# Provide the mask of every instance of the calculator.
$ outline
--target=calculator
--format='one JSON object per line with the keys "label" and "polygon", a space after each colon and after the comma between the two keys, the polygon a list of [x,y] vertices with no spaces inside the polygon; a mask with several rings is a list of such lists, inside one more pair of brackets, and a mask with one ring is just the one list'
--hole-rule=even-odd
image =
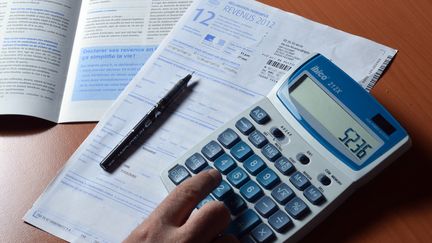
{"label": "calculator", "polygon": [[222,182],[213,192],[197,205],[197,210],[207,202],[215,200],[223,201],[232,214],[232,220],[226,232],[234,235],[244,242],[294,242],[300,239],[327,216],[355,190],[370,179],[410,147],[410,138],[406,132],[390,113],[346,73],[321,54],[314,54],[282,77],[268,95],[217,130],[195,146],[160,175],[164,184],[169,192],[189,177],[209,168],[216,168],[223,176]]}

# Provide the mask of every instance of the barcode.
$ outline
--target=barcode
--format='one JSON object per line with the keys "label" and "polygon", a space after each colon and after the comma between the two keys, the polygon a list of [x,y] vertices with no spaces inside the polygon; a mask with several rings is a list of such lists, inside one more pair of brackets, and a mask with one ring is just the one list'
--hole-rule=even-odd
{"label": "barcode", "polygon": [[285,71],[287,71],[291,68],[287,65],[273,60],[268,60],[267,63],[267,65],[269,65]]}
{"label": "barcode", "polygon": [[382,64],[374,75],[372,79],[367,86],[366,89],[369,92],[374,86],[377,82],[380,77],[383,73],[391,61],[393,57],[393,55],[389,55]]}

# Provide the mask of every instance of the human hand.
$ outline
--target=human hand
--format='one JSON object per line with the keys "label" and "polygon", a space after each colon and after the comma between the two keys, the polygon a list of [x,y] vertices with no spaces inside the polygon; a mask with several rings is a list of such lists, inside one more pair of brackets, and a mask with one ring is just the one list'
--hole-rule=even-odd
{"label": "human hand", "polygon": [[220,235],[228,225],[230,221],[230,213],[223,203],[214,201],[207,203],[195,213],[191,215],[191,213],[199,202],[205,198],[210,192],[220,184],[221,180],[221,175],[217,170],[211,169],[202,172],[186,180],[178,186],[162,202],[145,221],[134,230],[125,241],[126,243],[139,242],[155,242],[159,243],[166,242],[239,242],[233,235]]}

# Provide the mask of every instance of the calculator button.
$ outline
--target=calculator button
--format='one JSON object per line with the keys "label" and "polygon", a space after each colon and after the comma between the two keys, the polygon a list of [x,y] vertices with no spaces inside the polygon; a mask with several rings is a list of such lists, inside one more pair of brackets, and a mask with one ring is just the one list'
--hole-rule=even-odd
{"label": "calculator button", "polygon": [[276,127],[274,127],[270,129],[271,134],[276,138],[279,140],[283,140],[285,138],[285,134],[280,129]]}
{"label": "calculator button", "polygon": [[291,216],[296,219],[300,219],[304,217],[308,212],[309,214],[309,209],[305,202],[299,198],[298,197],[294,197],[293,199],[286,204],[285,209],[288,213]]}
{"label": "calculator button", "polygon": [[256,202],[256,203],[254,207],[256,211],[264,217],[267,218],[277,210],[278,210],[278,208],[275,202],[268,196],[265,196]]}
{"label": "calculator button", "polygon": [[203,156],[198,153],[196,153],[187,159],[185,163],[186,167],[194,173],[198,173],[201,171],[208,165],[206,161],[203,157]]}
{"label": "calculator button", "polygon": [[251,235],[247,234],[243,236],[240,240],[241,243],[256,243],[256,242]]}
{"label": "calculator button", "polygon": [[214,189],[212,193],[215,198],[219,200],[223,200],[227,198],[229,195],[233,193],[233,189],[231,187],[227,182],[223,181],[222,180],[220,184],[215,190]]}
{"label": "calculator button", "polygon": [[227,230],[228,234],[233,234],[237,236],[240,236],[244,234],[249,232],[261,222],[261,220],[257,214],[252,210],[251,209],[247,209],[247,210],[233,221],[230,224]]}
{"label": "calculator button", "polygon": [[326,186],[330,185],[331,181],[331,179],[327,176],[323,174],[319,174],[317,178],[321,183],[322,184],[325,186]]}
{"label": "calculator button", "polygon": [[273,162],[277,160],[281,155],[280,151],[272,144],[266,144],[261,150],[264,156],[268,159]]}
{"label": "calculator button", "polygon": [[213,161],[217,158],[224,152],[221,146],[215,141],[212,141],[203,147],[201,151],[204,156],[208,159],[212,161]]}
{"label": "calculator button", "polygon": [[237,121],[235,125],[238,130],[245,135],[249,135],[251,132],[255,130],[255,129],[254,125],[246,118],[244,117]]}
{"label": "calculator button", "polygon": [[210,195],[209,195],[201,201],[196,207],[198,209],[202,208],[205,204],[209,202],[214,201],[214,198]]}
{"label": "calculator button", "polygon": [[296,156],[298,157],[296,157],[299,162],[305,165],[309,163],[310,161],[309,157],[304,154],[301,153]]}
{"label": "calculator button", "polygon": [[256,178],[259,184],[263,186],[264,188],[268,189],[272,189],[276,184],[280,182],[280,179],[274,171],[269,168],[267,168],[258,174]]}
{"label": "calculator button", "polygon": [[287,203],[290,199],[292,199],[295,195],[294,191],[286,184],[285,183],[281,183],[275,188],[273,190],[271,194],[272,196],[278,203],[283,204]]}
{"label": "calculator button", "polygon": [[286,157],[282,156],[275,162],[275,166],[282,174],[287,175],[288,175],[294,172],[295,171],[295,167],[292,164]]}
{"label": "calculator button", "polygon": [[264,145],[268,143],[268,141],[266,137],[260,132],[256,130],[250,134],[248,138],[251,143],[256,147],[258,148],[262,148]]}
{"label": "calculator button", "polygon": [[247,174],[244,170],[239,167],[237,167],[227,175],[227,178],[228,180],[234,187],[239,188],[246,183],[249,179],[248,175]]}
{"label": "calculator button", "polygon": [[258,184],[251,180],[250,180],[240,188],[240,193],[246,200],[250,202],[254,202],[258,199],[263,195],[263,191],[262,190],[259,186]]}
{"label": "calculator button", "polygon": [[242,141],[241,141],[235,145],[231,148],[230,152],[233,157],[237,160],[242,162],[252,155],[253,153],[252,149],[246,143]]}
{"label": "calculator button", "polygon": [[227,154],[224,154],[215,160],[214,165],[221,173],[225,175],[232,171],[237,165],[233,158]]}
{"label": "calculator button", "polygon": [[288,228],[293,226],[293,223],[289,216],[284,212],[281,210],[279,210],[272,215],[271,215],[268,221],[272,228],[276,230],[277,232],[281,233],[287,230]]}
{"label": "calculator button", "polygon": [[260,224],[252,230],[251,234],[253,237],[258,243],[269,242],[275,239],[275,235],[273,231],[272,231],[270,227],[263,223]]}
{"label": "calculator button", "polygon": [[209,170],[214,168],[208,165],[207,166],[203,168],[201,172],[204,171]]}
{"label": "calculator button", "polygon": [[230,210],[231,214],[236,215],[242,211],[247,208],[247,206],[246,202],[242,199],[240,195],[236,194],[231,194],[228,198],[224,200],[224,203],[227,207]]}
{"label": "calculator button", "polygon": [[304,190],[306,187],[310,185],[310,181],[300,172],[295,172],[290,178],[291,183],[298,189],[300,190]]}
{"label": "calculator button", "polygon": [[256,122],[261,125],[266,124],[269,120],[270,122],[270,117],[267,113],[267,112],[262,109],[262,108],[258,106],[254,108],[250,113],[251,118]]}
{"label": "calculator button", "polygon": [[255,176],[265,168],[266,168],[265,162],[257,155],[255,154],[251,156],[244,162],[244,168],[251,174]]}
{"label": "calculator button", "polygon": [[187,170],[184,166],[178,164],[168,171],[168,176],[175,185],[178,185],[190,176],[189,172]]}
{"label": "calculator button", "polygon": [[304,195],[312,204],[316,205],[320,205],[325,199],[323,195],[315,186],[311,185],[304,190]]}
{"label": "calculator button", "polygon": [[229,149],[230,148],[239,141],[240,141],[240,138],[235,131],[229,128],[222,133],[218,136],[218,141],[225,147]]}

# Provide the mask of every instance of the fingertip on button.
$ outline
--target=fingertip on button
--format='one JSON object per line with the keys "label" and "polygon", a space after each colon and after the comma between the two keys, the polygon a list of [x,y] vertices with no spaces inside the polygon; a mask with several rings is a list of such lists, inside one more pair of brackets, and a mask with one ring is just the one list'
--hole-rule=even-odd
{"label": "fingertip on button", "polygon": [[222,177],[219,171],[213,168],[211,168],[207,170],[207,173],[211,176],[213,180],[219,184],[222,178]]}
{"label": "fingertip on button", "polygon": [[197,183],[201,183],[208,186],[212,189],[216,187],[221,183],[222,177],[219,171],[218,171],[211,167],[205,169],[197,175],[200,176],[200,181],[197,181]]}

